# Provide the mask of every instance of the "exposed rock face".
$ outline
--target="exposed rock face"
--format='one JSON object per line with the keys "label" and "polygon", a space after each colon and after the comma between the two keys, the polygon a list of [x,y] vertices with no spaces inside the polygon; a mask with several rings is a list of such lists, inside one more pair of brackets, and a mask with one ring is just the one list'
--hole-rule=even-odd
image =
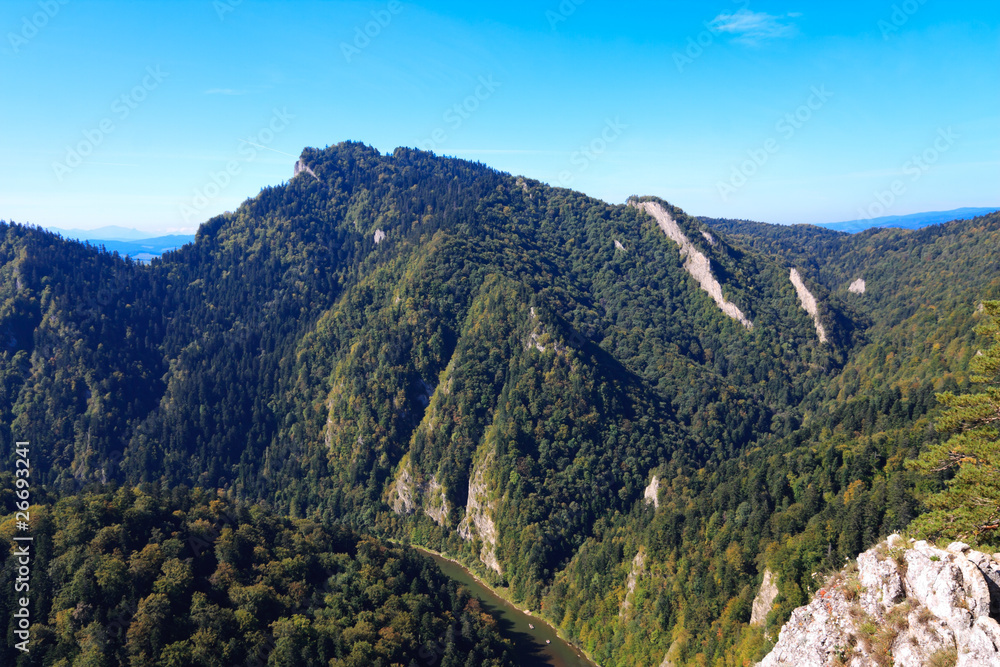
{"label": "exposed rock face", "polygon": [[659,507],[658,492],[659,494],[659,478],[654,474],[649,484],[644,491],[644,502],[648,504],[652,503],[656,509]]}
{"label": "exposed rock face", "polygon": [[317,180],[319,179],[310,167],[306,165],[304,161],[300,159],[295,163],[294,169],[293,178],[301,173],[307,173],[312,176]]}
{"label": "exposed rock face", "polygon": [[437,481],[436,475],[431,477],[426,487],[425,492],[427,499],[424,505],[424,510],[427,515],[439,525],[443,526],[447,523],[447,518],[450,508],[446,497],[445,488]]}
{"label": "exposed rock face", "polygon": [[457,531],[464,540],[472,540],[478,535],[482,542],[480,558],[482,562],[499,574],[503,574],[496,556],[497,531],[492,516],[494,510],[493,503],[488,502],[487,487],[485,477],[485,471],[493,461],[493,456],[490,452],[475,469],[473,476],[469,483],[468,499],[466,507],[466,514],[459,525]]}
{"label": "exposed rock face", "polygon": [[848,291],[855,294],[864,294],[866,290],[866,284],[863,279],[859,278],[850,284]]}
{"label": "exposed rock face", "polygon": [[708,242],[712,246],[716,246],[717,242],[713,236],[707,231],[701,230],[702,235]]}
{"label": "exposed rock face", "polygon": [[793,267],[790,272],[790,280],[795,288],[801,304],[803,308],[813,319],[820,343],[826,343],[827,339],[826,332],[819,318],[818,304],[814,296],[808,289],[797,270]]}
{"label": "exposed rock face", "polygon": [[619,617],[624,617],[632,605],[632,599],[639,577],[641,577],[645,569],[645,552],[641,546],[633,559],[626,585],[626,594],[620,608]]}
{"label": "exposed rock face", "polygon": [[954,664],[958,667],[1000,665],[1000,558],[970,550],[966,544],[954,543],[942,550],[922,541],[907,543],[896,535],[858,557],[856,572],[849,568],[818,592],[810,604],[797,609],[781,631],[777,644],[759,665],[765,667],[784,665],[800,667],[825,666],[837,659],[853,667],[894,664],[900,667],[915,667],[928,664]]}
{"label": "exposed rock face", "polygon": [[615,239],[614,243],[617,250],[622,250],[624,252],[625,248],[621,242]]}
{"label": "exposed rock face", "polygon": [[680,253],[684,260],[684,269],[695,278],[703,290],[708,293],[726,315],[738,321],[748,329],[753,329],[753,324],[736,305],[726,300],[722,293],[721,285],[712,274],[710,261],[702,252],[692,245],[676,222],[658,202],[646,202],[631,204],[643,210],[653,217],[666,235],[680,246]]}
{"label": "exposed rock face", "polygon": [[385,239],[386,235],[383,230],[379,229],[374,232],[374,242],[377,246],[381,241]]}
{"label": "exposed rock face", "polygon": [[395,513],[400,514],[412,514],[421,506],[425,513],[441,526],[446,525],[450,509],[444,487],[437,481],[436,475],[426,482],[419,481],[413,473],[409,461],[404,461],[389,492],[389,503]]}
{"label": "exposed rock face", "polygon": [[750,624],[756,626],[760,626],[764,624],[767,615],[770,611],[779,592],[774,576],[769,569],[765,569],[760,589],[753,602],[752,607],[752,612]]}
{"label": "exposed rock face", "polygon": [[[560,346],[557,341],[549,336],[546,336],[546,332],[539,319],[535,308],[531,307],[529,312],[531,319],[534,324],[532,331],[529,334],[526,344],[526,349],[534,348],[543,353],[551,351],[555,352],[559,356],[565,357],[566,353],[565,347]],[[547,343],[543,344],[543,341],[552,341]]]}
{"label": "exposed rock face", "polygon": [[417,506],[416,497],[416,485],[410,472],[409,465],[404,465],[400,470],[394,483],[390,490],[390,504],[396,514],[410,514],[414,512]]}
{"label": "exposed rock face", "polygon": [[663,660],[660,665],[660,667],[674,667],[675,663],[679,656],[681,645],[680,641],[675,639],[671,644]]}

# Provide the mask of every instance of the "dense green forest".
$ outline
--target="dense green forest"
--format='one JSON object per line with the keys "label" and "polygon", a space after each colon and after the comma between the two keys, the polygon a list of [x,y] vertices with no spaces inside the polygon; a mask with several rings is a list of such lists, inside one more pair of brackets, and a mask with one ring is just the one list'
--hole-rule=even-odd
{"label": "dense green forest", "polygon": [[[430,560],[407,549],[357,535],[345,527],[325,528],[312,521],[280,518],[261,506],[235,504],[219,494],[177,488],[170,492],[121,488],[116,491],[83,493],[33,507],[32,637],[29,654],[19,653],[9,641],[0,646],[0,661],[8,665],[131,665],[135,667],[167,667],[252,665],[388,667],[392,665],[441,664],[455,667],[516,665],[511,645],[499,635],[496,622],[465,589],[445,577]],[[14,590],[5,586],[0,605],[13,626]],[[0,534],[6,542],[16,530],[13,513],[0,520]],[[7,579],[13,580],[15,557],[4,551],[0,565]]]}
{"label": "dense green forest", "polygon": [[[742,665],[763,655],[784,619],[816,588],[814,573],[834,569],[885,534],[906,527],[951,473],[924,474],[906,464],[942,441],[936,392],[968,393],[971,361],[985,345],[974,329],[988,317],[979,305],[1000,295],[1000,214],[912,231],[885,229],[850,235],[810,227],[699,219],[653,197],[673,218],[693,249],[704,254],[726,297],[754,322],[750,331],[725,315],[685,268],[687,260],[651,217],[632,205],[613,205],[475,164],[402,148],[387,156],[361,144],[347,143],[301,155],[311,170],[202,225],[195,242],[144,266],[21,224],[0,226],[0,453],[9,462],[15,439],[32,441],[34,482],[69,499],[90,483],[219,489],[236,503],[264,502],[296,522],[405,540],[454,554],[520,603],[539,610],[604,665],[681,664]],[[750,627],[750,607],[765,567],[776,573],[781,595],[763,627]],[[822,343],[789,278],[794,267],[815,297],[828,342]]]}

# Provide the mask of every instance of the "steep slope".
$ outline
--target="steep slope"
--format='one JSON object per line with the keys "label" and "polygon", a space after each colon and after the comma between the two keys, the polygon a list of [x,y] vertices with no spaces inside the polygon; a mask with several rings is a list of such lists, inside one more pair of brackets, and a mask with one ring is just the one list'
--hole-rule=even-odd
{"label": "steep slope", "polygon": [[[605,664],[720,661],[727,665],[764,656],[767,636],[814,590],[810,572],[837,565],[914,516],[916,478],[902,464],[933,439],[934,390],[960,384],[976,344],[977,300],[1000,295],[995,247],[1000,235],[998,215],[914,233],[887,231],[849,236],[811,229],[776,230],[752,224],[709,226],[654,196],[616,206],[473,164],[400,148],[390,156],[350,143],[302,153],[297,176],[201,226],[196,242],[144,267],[19,225],[4,225],[0,249],[0,323],[9,343],[0,353],[0,443],[7,458],[15,438],[37,442],[37,482],[70,491],[93,480],[217,487],[245,500],[265,499],[287,514],[341,522],[450,552],[548,618]],[[749,626],[756,582],[769,567],[780,593],[764,627]],[[704,286],[707,278],[753,328],[726,314]],[[804,308],[788,267],[792,266],[816,304],[815,315]],[[864,295],[847,289],[859,277],[867,282]],[[670,221],[670,237],[649,210]]]}
{"label": "steep slope", "polygon": [[961,543],[953,543],[945,549],[891,535],[888,540],[861,554],[856,561],[830,579],[808,605],[795,610],[781,631],[777,644],[758,666],[763,667],[822,667],[834,661],[853,667],[872,664],[916,667],[949,663],[960,667],[1000,664],[1000,554],[989,555],[975,551]]}
{"label": "steep slope", "polygon": [[[0,603],[11,638],[19,597],[29,598],[31,623],[27,654],[5,641],[0,648],[2,664],[184,665],[191,666],[260,664],[294,666],[409,664],[433,659],[447,665],[481,664],[496,667],[519,664],[512,644],[500,637],[498,624],[463,587],[446,578],[429,560],[405,548],[362,537],[342,528],[325,528],[312,521],[281,519],[259,506],[244,507],[214,493],[176,489],[170,495],[123,488],[113,493],[84,493],[32,506],[31,590],[15,592],[10,585],[0,596]],[[4,508],[0,514],[0,534],[7,541],[15,534],[15,516]],[[0,556],[0,568],[8,575],[19,566],[15,555],[6,550]]]}
{"label": "steep slope", "polygon": [[[665,234],[680,247],[680,255],[685,258],[684,269],[696,279],[703,290],[708,293],[724,313],[734,319],[748,329],[752,329],[753,325],[738,307],[723,296],[721,285],[711,272],[711,266],[707,257],[691,244],[678,225],[664,208],[655,201],[647,201],[635,205],[654,217]],[[714,246],[714,237],[704,236],[708,242]]]}

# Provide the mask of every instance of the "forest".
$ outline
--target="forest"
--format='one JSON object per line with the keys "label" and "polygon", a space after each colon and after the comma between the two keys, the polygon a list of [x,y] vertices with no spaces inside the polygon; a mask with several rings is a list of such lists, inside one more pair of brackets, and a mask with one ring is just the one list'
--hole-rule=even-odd
{"label": "forest", "polygon": [[[321,656],[323,664],[406,664],[431,638],[450,631],[457,652],[513,660],[491,620],[399,542],[450,553],[519,604],[538,610],[601,664],[745,665],[761,658],[786,618],[818,588],[816,573],[831,571],[894,530],[941,531],[941,525],[921,519],[963,471],[921,463],[953,438],[946,410],[983,383],[975,362],[989,346],[990,301],[1000,298],[1000,214],[916,230],[881,229],[851,235],[810,227],[696,218],[662,200],[645,196],[619,206],[471,163],[402,148],[387,156],[360,143],[305,150],[300,159],[312,169],[201,225],[196,241],[146,265],[15,222],[0,225],[0,454],[11,471],[16,440],[33,443],[32,482],[45,496],[34,530],[49,537],[45,601],[35,614],[46,647],[31,664],[226,664],[257,654],[265,665]],[[685,258],[652,218],[631,204],[659,202],[709,263],[726,297],[754,322],[751,331],[726,316],[685,269]],[[750,626],[750,607],[766,568],[776,575],[780,596],[763,626]],[[794,267],[816,299],[828,342],[821,342],[788,277]],[[178,620],[153,639],[129,642],[129,627],[175,612]],[[186,541],[215,525],[219,532],[201,554],[183,555]],[[217,606],[231,624],[203,625],[205,605]],[[117,637],[99,635],[120,612],[129,619]],[[343,573],[324,598],[301,590],[328,586],[334,566]],[[218,529],[226,511],[242,518]]]}

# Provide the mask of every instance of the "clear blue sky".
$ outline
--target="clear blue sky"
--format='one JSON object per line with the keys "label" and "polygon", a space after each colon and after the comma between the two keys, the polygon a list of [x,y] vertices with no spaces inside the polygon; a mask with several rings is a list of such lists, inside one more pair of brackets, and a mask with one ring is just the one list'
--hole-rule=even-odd
{"label": "clear blue sky", "polygon": [[94,2],[86,0],[5,0],[0,6],[0,120],[0,218],[49,226],[89,228],[112,224],[160,232],[190,231],[209,216],[234,208],[265,186],[286,181],[302,148],[358,139],[387,152],[400,145],[428,147],[619,203],[631,194],[657,194],[693,214],[745,218],[784,223],[834,221],[874,215],[1000,205],[1000,4],[993,0],[907,0],[779,3],[747,1],[630,3],[587,0],[494,3],[276,2],[241,0]]}

